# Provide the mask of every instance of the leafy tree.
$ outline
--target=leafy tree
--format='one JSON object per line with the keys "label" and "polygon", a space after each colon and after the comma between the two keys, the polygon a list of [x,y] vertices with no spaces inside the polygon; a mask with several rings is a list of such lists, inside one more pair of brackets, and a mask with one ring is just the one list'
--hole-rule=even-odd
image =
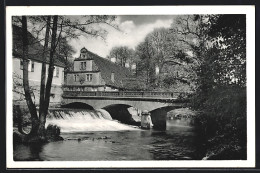
{"label": "leafy tree", "polygon": [[[216,153],[223,151],[227,154],[222,159],[233,157],[232,159],[246,159],[246,87],[246,15],[216,15],[210,19],[210,26],[207,33],[208,46],[206,48],[201,54],[201,59],[200,64],[197,69],[197,82],[198,86],[194,96],[193,97],[193,108],[203,111],[205,116],[202,115],[198,116],[199,121],[204,123],[199,125],[204,128],[206,133],[205,136],[212,137],[211,141],[217,143],[213,145],[216,148],[211,152]],[[217,140],[221,137],[221,141]],[[228,145],[228,149],[224,148]]]}
{"label": "leafy tree", "polygon": [[201,58],[201,64],[197,69],[198,81],[198,92],[201,98],[208,97],[215,88],[220,87],[226,87],[235,86],[239,87],[244,88],[246,84],[246,36],[245,15],[219,15],[214,17],[211,21],[211,26],[208,31],[208,39],[211,44],[205,49],[204,54]]}
{"label": "leafy tree", "polygon": [[[219,50],[219,57],[216,62],[219,64],[220,68],[218,72],[215,73],[219,75],[217,79],[218,83],[227,84],[232,84],[230,83],[236,84],[242,87],[246,85],[246,15],[219,15],[213,23],[210,30],[209,35],[213,43],[213,48]],[[222,72],[222,75],[219,74]]]}
{"label": "leafy tree", "polygon": [[112,60],[113,59],[115,59],[115,63],[119,64],[121,66],[125,67],[129,66],[131,70],[133,63],[134,65],[134,50],[130,48],[129,48],[126,46],[121,46],[117,47],[114,47],[112,48],[108,57],[108,58]]}

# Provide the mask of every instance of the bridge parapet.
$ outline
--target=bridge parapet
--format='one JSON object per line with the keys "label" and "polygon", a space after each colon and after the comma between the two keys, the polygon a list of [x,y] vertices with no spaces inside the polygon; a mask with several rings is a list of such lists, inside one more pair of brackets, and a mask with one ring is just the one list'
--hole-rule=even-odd
{"label": "bridge parapet", "polygon": [[166,92],[148,91],[64,91],[63,94],[63,96],[67,97],[71,97],[76,96],[74,97],[81,96],[85,96],[94,97],[92,96],[99,97],[125,97],[148,98],[177,98],[180,94],[180,92]]}

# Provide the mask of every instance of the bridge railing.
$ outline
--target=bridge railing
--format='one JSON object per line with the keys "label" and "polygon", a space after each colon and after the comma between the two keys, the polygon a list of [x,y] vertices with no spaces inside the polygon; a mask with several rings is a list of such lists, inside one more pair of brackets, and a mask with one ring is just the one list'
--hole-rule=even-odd
{"label": "bridge railing", "polygon": [[64,91],[62,95],[66,97],[71,96],[79,97],[77,96],[85,96],[94,97],[92,96],[99,97],[142,97],[161,98],[176,98],[179,96],[180,92],[166,92],[148,91]]}

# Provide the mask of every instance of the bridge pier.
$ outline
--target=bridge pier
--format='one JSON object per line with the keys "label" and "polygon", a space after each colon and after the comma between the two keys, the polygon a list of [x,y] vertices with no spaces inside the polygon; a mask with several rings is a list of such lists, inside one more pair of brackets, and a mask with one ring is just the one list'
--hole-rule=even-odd
{"label": "bridge pier", "polygon": [[162,107],[154,110],[150,112],[151,114],[151,118],[154,125],[153,128],[156,130],[166,130],[166,123],[167,117],[167,113],[172,110],[178,108],[182,107],[180,106],[168,106],[166,107]]}
{"label": "bridge pier", "polygon": [[160,110],[156,111],[152,111],[151,113],[151,117],[153,125],[153,129],[158,130],[166,130],[166,120],[167,112],[163,111],[159,111]]}

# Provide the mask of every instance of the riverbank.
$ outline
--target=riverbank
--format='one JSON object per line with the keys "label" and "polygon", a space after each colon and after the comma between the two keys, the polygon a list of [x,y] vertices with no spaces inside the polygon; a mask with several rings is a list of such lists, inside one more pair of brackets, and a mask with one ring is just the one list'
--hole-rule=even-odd
{"label": "riverbank", "polygon": [[205,149],[205,156],[200,159],[204,160],[247,160],[246,126],[246,120],[245,116],[225,116],[227,117],[221,116],[212,116],[210,112],[194,111],[188,108],[179,108],[181,109],[176,109],[172,111],[168,112],[168,119],[185,119],[185,120],[189,119],[189,124],[194,127],[199,139],[203,143],[200,147]]}
{"label": "riverbank", "polygon": [[27,108],[26,110],[26,107],[21,107],[18,105],[14,105],[13,108],[13,139],[14,145],[17,143],[43,143],[56,141],[63,140],[63,139],[60,135],[60,127],[59,127],[55,125],[48,125],[46,129],[45,130],[45,138],[39,138],[38,136],[34,136],[30,134],[31,128],[31,117],[29,112]]}
{"label": "riverbank", "polygon": [[246,128],[246,122],[245,118],[241,118],[241,117],[234,119],[230,117],[222,118],[224,117],[215,117],[204,115],[198,115],[195,119],[194,123],[197,133],[199,133],[203,136],[205,144],[206,152],[205,157],[201,158],[204,160],[247,160],[247,151]]}

